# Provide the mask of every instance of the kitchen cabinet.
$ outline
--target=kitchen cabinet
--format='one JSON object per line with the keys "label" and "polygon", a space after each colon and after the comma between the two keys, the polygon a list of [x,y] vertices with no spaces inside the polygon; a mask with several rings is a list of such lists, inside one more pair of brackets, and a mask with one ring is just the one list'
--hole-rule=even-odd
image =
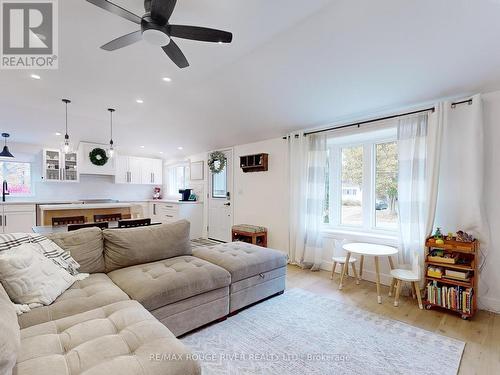
{"label": "kitchen cabinet", "polygon": [[0,233],[32,233],[32,227],[36,225],[35,205],[27,204],[10,204],[12,205],[4,204],[0,207]]}
{"label": "kitchen cabinet", "polygon": [[163,176],[162,170],[163,168],[163,161],[160,159],[156,159],[117,155],[117,160],[115,180],[116,183],[125,184],[152,184],[150,185],[162,184]]}
{"label": "kitchen cabinet", "polygon": [[149,159],[143,158],[142,163],[142,184],[160,185],[164,182],[162,180],[163,178],[163,160],[159,159]]}
{"label": "kitchen cabinet", "polygon": [[79,160],[77,152],[64,153],[58,149],[43,149],[43,174],[42,178],[46,181],[61,182],[79,182]]}
{"label": "kitchen cabinet", "polygon": [[153,222],[166,223],[172,223],[184,219],[190,222],[190,239],[197,239],[202,237],[203,217],[203,204],[200,202],[195,202],[155,201],[150,203],[150,208],[149,210],[150,216]]}

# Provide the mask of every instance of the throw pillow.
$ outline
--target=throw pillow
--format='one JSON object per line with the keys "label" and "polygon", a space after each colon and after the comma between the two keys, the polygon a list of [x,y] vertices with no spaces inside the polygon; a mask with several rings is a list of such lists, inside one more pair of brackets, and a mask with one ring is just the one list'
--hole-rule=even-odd
{"label": "throw pillow", "polygon": [[80,267],[79,263],[75,261],[72,257],[69,252],[65,251],[54,242],[46,237],[41,235],[31,235],[31,242],[39,248],[39,252],[47,258],[51,260],[56,264],[74,276],[78,275],[78,270]]}
{"label": "throw pillow", "polygon": [[77,280],[73,276],[50,260],[41,255],[35,244],[25,243],[20,246],[0,252],[0,280],[12,301],[18,304],[38,304],[49,305],[60,295],[72,285]]}

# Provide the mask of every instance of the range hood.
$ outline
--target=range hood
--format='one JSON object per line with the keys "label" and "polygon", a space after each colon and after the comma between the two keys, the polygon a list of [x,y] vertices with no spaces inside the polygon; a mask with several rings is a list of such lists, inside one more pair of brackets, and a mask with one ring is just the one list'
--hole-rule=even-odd
{"label": "range hood", "polygon": [[116,152],[114,158],[109,158],[106,164],[102,166],[94,165],[90,160],[89,153],[96,148],[100,148],[108,152],[109,144],[103,144],[87,142],[80,142],[79,145],[78,150],[80,165],[80,174],[95,175],[105,175],[114,176],[116,173]]}

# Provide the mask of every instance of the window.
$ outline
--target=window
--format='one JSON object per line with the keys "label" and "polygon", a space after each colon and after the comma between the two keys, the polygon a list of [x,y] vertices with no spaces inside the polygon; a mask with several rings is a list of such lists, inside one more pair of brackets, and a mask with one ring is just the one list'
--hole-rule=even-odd
{"label": "window", "polygon": [[363,146],[352,147],[342,148],[342,178],[341,217],[341,224],[359,226],[363,224],[362,199],[363,171]]}
{"label": "window", "polygon": [[212,173],[212,197],[215,198],[226,198],[227,196],[227,164],[219,174]]}
{"label": "window", "polygon": [[329,165],[327,186],[328,196],[325,219],[325,223],[334,228],[365,232],[375,232],[379,231],[394,232],[398,230],[398,206],[397,199],[398,177],[398,153],[395,128],[392,127],[365,133],[359,133],[329,139],[328,165]]}
{"label": "window", "polygon": [[174,165],[167,168],[168,184],[168,188],[167,195],[171,197],[179,197],[179,189],[185,189],[188,184],[188,167],[184,165]]}
{"label": "window", "polygon": [[376,227],[384,229],[395,230],[398,228],[397,200],[398,178],[398,151],[396,142],[380,143],[375,146],[376,150],[375,191],[375,211],[376,215],[375,220]]}
{"label": "window", "polygon": [[8,186],[8,190],[11,196],[16,197],[29,196],[33,195],[32,189],[31,168],[31,164],[26,162],[20,162],[0,161],[0,177],[1,181],[7,180]]}

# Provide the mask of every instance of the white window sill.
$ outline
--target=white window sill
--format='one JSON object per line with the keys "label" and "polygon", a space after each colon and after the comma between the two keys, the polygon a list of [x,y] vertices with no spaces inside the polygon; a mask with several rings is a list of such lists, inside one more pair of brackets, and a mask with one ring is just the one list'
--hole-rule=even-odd
{"label": "white window sill", "polygon": [[395,233],[387,233],[360,231],[345,228],[340,228],[324,227],[322,232],[326,238],[345,239],[351,241],[371,242],[376,243],[390,245],[395,246],[399,246],[400,241],[399,236]]}

